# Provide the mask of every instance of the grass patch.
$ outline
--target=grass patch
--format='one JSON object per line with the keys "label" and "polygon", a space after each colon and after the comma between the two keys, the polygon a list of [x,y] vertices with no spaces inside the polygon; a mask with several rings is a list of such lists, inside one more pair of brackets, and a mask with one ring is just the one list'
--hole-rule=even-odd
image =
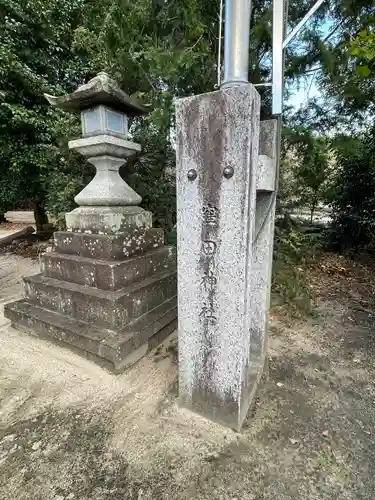
{"label": "grass patch", "polygon": [[321,256],[324,248],[326,239],[324,229],[302,224],[287,217],[278,221],[275,228],[273,272],[272,286],[273,304],[285,305],[289,313],[293,316],[313,313],[315,304],[315,297],[309,283],[309,270]]}

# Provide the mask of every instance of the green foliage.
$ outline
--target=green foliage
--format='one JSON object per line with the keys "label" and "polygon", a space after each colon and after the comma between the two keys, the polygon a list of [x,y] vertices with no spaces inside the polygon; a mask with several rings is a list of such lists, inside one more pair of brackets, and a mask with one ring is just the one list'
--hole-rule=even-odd
{"label": "green foliage", "polygon": [[324,202],[326,198],[326,194],[327,184],[329,180],[329,171],[328,152],[326,140],[320,137],[313,137],[311,142],[306,148],[301,162],[298,166],[295,173],[297,181],[300,187],[299,192],[304,204],[310,207],[311,221],[312,222],[315,210],[319,202]]}
{"label": "green foliage", "polygon": [[71,90],[85,78],[85,60],[78,57],[71,51],[72,33],[82,18],[83,1],[77,0],[43,0],[21,1],[2,0],[0,6],[0,29],[2,34],[0,43],[0,209],[24,206],[44,207],[49,190],[51,172],[58,172],[62,157],[61,146],[69,135],[68,126],[69,120],[60,113],[53,110],[44,99],[43,92],[59,93],[65,90]]}
{"label": "green foliage", "polygon": [[292,124],[288,127],[284,127],[282,145],[281,186],[280,194],[282,198],[284,207],[289,205],[296,206],[309,207],[312,222],[314,213],[319,203],[325,203],[327,199],[327,194],[331,180],[331,168],[329,160],[330,153],[328,140],[322,136],[318,136],[309,129],[303,126],[296,124]]}
{"label": "green foliage", "polygon": [[323,118],[328,126],[336,128],[340,125],[349,128],[354,125],[361,126],[365,117],[374,112],[374,81],[371,77],[373,73],[375,52],[374,35],[375,16],[372,0],[362,0],[354,1],[348,0],[343,2],[335,2],[331,11],[331,19],[332,25],[329,35],[325,37],[322,50],[316,61],[320,68],[317,74],[317,81],[325,96],[322,114],[318,119]]}
{"label": "green foliage", "polygon": [[355,39],[350,48],[350,55],[358,58],[360,65],[356,67],[356,71],[357,75],[364,77],[370,76],[373,72],[373,63],[375,59],[375,32],[368,29],[366,30],[361,30]]}
{"label": "green foliage", "polygon": [[308,271],[311,264],[318,259],[325,244],[325,235],[321,229],[314,231],[294,221],[287,216],[277,222],[275,229],[272,292],[277,295],[278,302],[288,305],[289,312],[293,315],[298,315],[302,313],[312,313],[314,304],[314,297],[308,282]]}
{"label": "green foliage", "polygon": [[334,188],[332,195],[332,205],[334,212],[333,240],[341,251],[366,247],[368,250],[375,251],[375,144],[373,130],[363,134],[350,136],[344,135],[336,137],[333,145],[337,160],[337,167]]}
{"label": "green foliage", "polygon": [[[151,110],[150,117],[133,122],[132,133],[142,143],[144,154],[124,169],[124,174],[144,196],[143,205],[155,212],[156,222],[169,230],[175,219],[174,196],[174,157],[172,133],[174,125],[174,100],[178,97],[210,91],[215,88],[217,76],[218,34],[218,5],[210,0],[169,0],[162,2],[155,0],[103,0],[99,2],[84,0],[0,0],[0,27],[2,34],[0,42],[0,208],[27,206],[37,202],[56,214],[72,209],[74,190],[78,191],[85,181],[87,168],[78,156],[69,156],[65,141],[73,137],[76,129],[69,118],[50,108],[42,93],[62,94],[72,90],[102,69],[108,71],[126,91],[139,97]],[[254,0],[252,4],[252,23],[249,56],[249,76],[253,83],[269,80],[271,55],[271,23],[272,1]],[[311,47],[311,41],[305,40],[303,49],[294,45],[287,50],[287,78],[292,78],[306,66],[306,54]],[[291,0],[290,5],[290,26],[295,25],[312,2],[305,0]],[[263,116],[269,116],[270,91],[263,91]],[[315,18],[321,19],[325,8]]]}

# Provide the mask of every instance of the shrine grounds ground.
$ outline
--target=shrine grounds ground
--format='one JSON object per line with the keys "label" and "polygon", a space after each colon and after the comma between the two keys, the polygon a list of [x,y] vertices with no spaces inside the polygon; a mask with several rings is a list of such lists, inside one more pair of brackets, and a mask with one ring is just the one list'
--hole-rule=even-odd
{"label": "shrine grounds ground", "polygon": [[[263,384],[241,435],[177,407],[177,346],[175,335],[122,376],[115,376],[66,349],[17,331],[0,314],[0,499],[5,500],[186,500],[260,500],[375,499],[375,283],[373,270],[332,254],[325,254],[307,278],[317,297],[317,305],[313,316],[291,319],[282,307],[274,308],[271,315],[269,355],[269,377]],[[0,304],[14,299],[21,294],[21,276],[38,272],[37,261],[4,253],[0,258]]]}

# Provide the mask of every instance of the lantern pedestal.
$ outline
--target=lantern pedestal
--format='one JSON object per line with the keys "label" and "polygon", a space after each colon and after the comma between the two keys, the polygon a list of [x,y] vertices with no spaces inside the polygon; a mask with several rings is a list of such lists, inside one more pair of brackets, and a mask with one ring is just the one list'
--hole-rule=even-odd
{"label": "lantern pedestal", "polygon": [[[164,245],[164,230],[152,227],[152,214],[138,206],[142,198],[119,176],[119,169],[129,156],[140,150],[139,144],[108,134],[112,122],[106,119],[107,114],[113,120],[105,104],[115,108],[134,110],[134,103],[130,104],[107,76],[100,73],[93,84],[88,84],[70,96],[49,99],[53,104],[59,100],[62,107],[80,109],[80,102],[86,106],[100,103],[98,126],[104,133],[71,141],[69,147],[82,153],[97,169],[95,177],[75,198],[79,207],[66,215],[67,231],[55,233],[55,251],[41,255],[41,274],[24,279],[25,299],[7,305],[4,312],[14,326],[58,341],[97,361],[117,373],[134,363],[176,329],[177,307],[176,249]],[[95,128],[91,114],[81,111],[84,118],[88,116],[92,120],[83,126],[84,133]],[[127,120],[123,119],[123,129],[127,131]],[[81,93],[82,103],[76,96]]]}
{"label": "lantern pedestal", "polygon": [[152,228],[152,213],[145,210],[137,206],[123,207],[125,206],[112,206],[108,207],[96,206],[82,206],[66,214],[66,225],[68,231],[104,234],[115,234],[129,231],[134,228]]}

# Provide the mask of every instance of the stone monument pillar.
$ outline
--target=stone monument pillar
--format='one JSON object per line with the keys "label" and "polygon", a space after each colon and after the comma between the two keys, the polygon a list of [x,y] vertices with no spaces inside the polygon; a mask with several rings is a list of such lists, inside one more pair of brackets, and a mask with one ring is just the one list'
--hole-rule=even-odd
{"label": "stone monument pillar", "polygon": [[177,104],[177,176],[178,234],[179,386],[181,404],[195,411],[232,428],[240,429],[253,397],[264,367],[267,341],[267,319],[271,278],[276,158],[276,121],[260,123],[260,97],[253,85],[227,86],[218,91],[179,100]]}
{"label": "stone monument pillar", "polygon": [[11,319],[13,325],[57,340],[91,357],[118,373],[139,359],[175,329],[177,313],[176,280],[176,255],[174,247],[164,246],[164,229],[152,229],[152,214],[139,207],[142,198],[119,176],[119,169],[128,157],[141,149],[139,144],[128,140],[128,117],[144,113],[143,109],[123,91],[104,73],[100,73],[73,93],[62,97],[45,96],[51,104],[70,111],[81,111],[83,137],[69,142],[69,147],[78,151],[96,168],[95,178],[74,198],[79,207],[66,215],[67,232],[55,232],[55,251],[43,255],[41,261],[42,274],[24,279],[25,299],[6,305],[5,316]]}

